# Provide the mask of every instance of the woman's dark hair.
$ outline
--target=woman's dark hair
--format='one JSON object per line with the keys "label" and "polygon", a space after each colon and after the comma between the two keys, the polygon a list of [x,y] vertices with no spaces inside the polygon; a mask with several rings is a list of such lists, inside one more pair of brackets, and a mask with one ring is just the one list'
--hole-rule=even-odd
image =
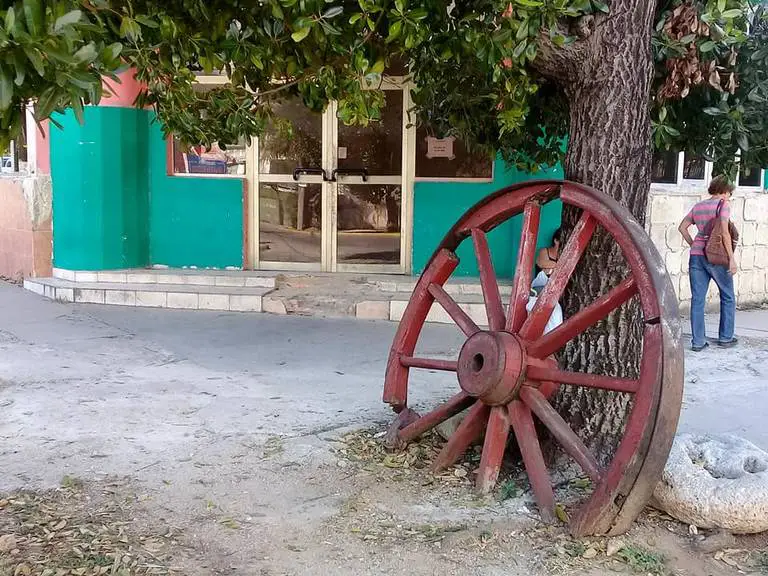
{"label": "woman's dark hair", "polygon": [[710,195],[717,195],[728,194],[732,193],[735,188],[735,185],[723,175],[713,178],[709,186],[708,191]]}
{"label": "woman's dark hair", "polygon": [[558,227],[553,234],[553,238],[552,240],[553,244],[556,242],[562,243],[562,227]]}

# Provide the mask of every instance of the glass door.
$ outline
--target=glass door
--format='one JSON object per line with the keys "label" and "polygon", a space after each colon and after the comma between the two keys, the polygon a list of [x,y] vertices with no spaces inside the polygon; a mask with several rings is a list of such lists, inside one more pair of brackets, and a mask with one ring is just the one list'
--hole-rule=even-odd
{"label": "glass door", "polygon": [[327,254],[324,241],[326,222],[327,187],[323,159],[323,116],[308,110],[297,97],[278,103],[275,108],[275,120],[271,122],[263,137],[259,139],[257,147],[258,162],[255,201],[257,246],[252,247],[255,254],[255,269],[321,270],[326,268]]}
{"label": "glass door", "polygon": [[337,104],[331,103],[323,114],[311,113],[298,98],[286,100],[276,105],[275,118],[256,145],[256,170],[248,174],[250,215],[249,260],[255,269],[400,273],[407,272],[409,251],[403,231],[407,213],[408,165],[406,149],[412,130],[407,128],[408,95],[401,84],[388,83],[384,88],[386,102],[381,119],[366,126],[346,126],[337,119]]}
{"label": "glass door", "polygon": [[332,239],[333,271],[405,273],[403,257],[404,247],[402,231],[404,216],[403,206],[404,172],[405,93],[400,85],[390,85],[384,91],[386,102],[379,122],[372,122],[367,126],[346,126],[334,116],[331,185]]}

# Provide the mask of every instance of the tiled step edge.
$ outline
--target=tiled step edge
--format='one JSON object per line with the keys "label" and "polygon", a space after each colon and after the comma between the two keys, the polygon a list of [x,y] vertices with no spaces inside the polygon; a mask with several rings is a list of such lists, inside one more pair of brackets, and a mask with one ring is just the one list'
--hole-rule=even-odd
{"label": "tiled step edge", "polygon": [[[449,281],[443,287],[447,293],[453,296],[460,295],[465,295],[469,296],[482,295],[482,288],[479,281]],[[374,285],[383,292],[397,294],[411,294],[415,288],[416,284],[415,280],[409,281],[375,281]],[[499,285],[499,292],[502,297],[506,297],[510,296],[512,287],[510,283],[504,282]]]}
{"label": "tiled step edge", "polygon": [[276,277],[272,275],[257,275],[248,272],[238,271],[219,270],[215,271],[150,269],[144,270],[78,271],[54,268],[53,277],[60,280],[78,283],[93,283],[100,282],[112,284],[126,283],[131,284],[154,284],[229,287],[258,288],[276,288]]}
{"label": "tiled step edge", "polygon": [[[409,301],[404,299],[391,299],[393,300],[365,301],[357,303],[355,307],[355,316],[360,319],[375,320],[387,320],[400,323]],[[478,326],[487,326],[487,318],[484,304],[480,302],[458,302],[460,308],[466,312]],[[435,303],[431,308],[426,320],[428,323],[453,324],[455,323],[439,304]]]}
{"label": "tiled step edge", "polygon": [[[112,283],[95,282],[91,283],[68,281],[56,278],[25,279],[24,288],[47,298],[63,302],[68,302],[179,309],[251,312],[262,312],[281,315],[287,314],[291,307],[279,293],[266,288],[213,287],[148,283],[144,284]],[[400,322],[409,301],[403,293],[392,298],[359,301],[351,307],[350,313],[359,319]],[[456,298],[458,305],[480,326],[485,326],[487,321],[484,304],[474,295],[467,295]],[[452,320],[438,304],[433,304],[427,318],[428,323],[453,324]]]}
{"label": "tiled step edge", "polygon": [[262,312],[263,295],[269,292],[269,288],[224,287],[163,284],[93,283],[72,282],[54,278],[45,279],[28,279],[24,281],[24,288],[47,298],[62,302],[69,302],[177,309],[249,312]]}

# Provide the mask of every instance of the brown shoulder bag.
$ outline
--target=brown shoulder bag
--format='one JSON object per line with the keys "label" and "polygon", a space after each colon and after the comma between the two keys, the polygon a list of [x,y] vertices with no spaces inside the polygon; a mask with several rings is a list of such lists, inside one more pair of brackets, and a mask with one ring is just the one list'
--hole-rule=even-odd
{"label": "brown shoulder bag", "polygon": [[[721,225],[719,225],[720,221],[720,215],[724,200],[721,200],[718,205],[715,217],[707,224],[708,238],[705,248],[705,255],[710,264],[729,267],[730,263]],[[739,236],[739,234],[733,222],[729,220],[728,225],[731,238],[732,250],[736,248]]]}

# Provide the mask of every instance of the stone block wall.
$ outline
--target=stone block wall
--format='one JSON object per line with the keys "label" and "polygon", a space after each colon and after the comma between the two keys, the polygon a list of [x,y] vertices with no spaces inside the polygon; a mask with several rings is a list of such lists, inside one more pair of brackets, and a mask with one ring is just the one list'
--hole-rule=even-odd
{"label": "stone block wall", "polygon": [[36,175],[0,175],[0,276],[17,280],[28,277],[41,277],[50,276],[52,271],[51,180],[48,174]]}
{"label": "stone block wall", "polygon": [[[738,189],[731,200],[732,218],[741,235],[736,255],[739,270],[734,279],[738,306],[758,305],[768,301],[768,193],[759,191],[743,191]],[[689,248],[677,230],[679,224],[695,203],[707,197],[706,190],[662,187],[652,187],[649,195],[646,228],[665,262],[683,310],[689,309],[691,296],[688,272]],[[708,307],[716,308],[718,301],[717,290],[713,283],[708,294]]]}

